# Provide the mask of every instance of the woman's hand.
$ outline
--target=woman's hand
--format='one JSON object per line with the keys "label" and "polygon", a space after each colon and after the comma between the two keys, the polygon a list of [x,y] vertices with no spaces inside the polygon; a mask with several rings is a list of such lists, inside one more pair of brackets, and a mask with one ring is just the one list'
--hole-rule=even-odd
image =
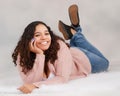
{"label": "woman's hand", "polygon": [[31,84],[25,84],[23,85],[17,89],[26,94],[30,93],[36,88],[37,88],[35,85]]}
{"label": "woman's hand", "polygon": [[29,46],[30,46],[30,50],[35,53],[38,54],[43,54],[43,50],[42,50],[36,46],[36,40],[34,39],[32,39]]}

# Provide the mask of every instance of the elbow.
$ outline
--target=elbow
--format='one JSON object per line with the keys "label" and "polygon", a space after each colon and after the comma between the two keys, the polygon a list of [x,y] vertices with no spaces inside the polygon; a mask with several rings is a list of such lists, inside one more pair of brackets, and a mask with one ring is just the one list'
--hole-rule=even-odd
{"label": "elbow", "polygon": [[67,83],[69,81],[69,77],[66,77],[62,76],[61,80],[62,78],[62,83]]}
{"label": "elbow", "polygon": [[26,84],[31,83],[33,82],[31,80],[27,78],[28,79],[22,79],[24,83],[28,83]]}

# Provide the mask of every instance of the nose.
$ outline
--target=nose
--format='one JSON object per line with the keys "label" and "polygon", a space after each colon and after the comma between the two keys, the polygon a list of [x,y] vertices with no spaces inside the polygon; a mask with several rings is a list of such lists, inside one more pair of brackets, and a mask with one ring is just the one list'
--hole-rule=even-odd
{"label": "nose", "polygon": [[45,39],[46,37],[46,35],[42,34],[41,37],[41,39]]}

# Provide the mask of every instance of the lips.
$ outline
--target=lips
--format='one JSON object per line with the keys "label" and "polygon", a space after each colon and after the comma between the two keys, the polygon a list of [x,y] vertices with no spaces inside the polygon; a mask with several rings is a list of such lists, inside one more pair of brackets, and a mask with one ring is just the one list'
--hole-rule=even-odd
{"label": "lips", "polygon": [[44,42],[39,43],[42,45],[47,45],[48,43],[48,41],[44,41]]}
{"label": "lips", "polygon": [[48,49],[50,45],[50,41],[42,41],[38,43],[37,41],[37,47],[41,49],[41,50],[45,50],[44,51]]}

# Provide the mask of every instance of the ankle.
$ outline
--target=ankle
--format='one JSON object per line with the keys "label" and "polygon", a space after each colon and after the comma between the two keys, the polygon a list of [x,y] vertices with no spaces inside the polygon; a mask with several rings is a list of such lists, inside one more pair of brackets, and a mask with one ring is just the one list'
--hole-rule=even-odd
{"label": "ankle", "polygon": [[72,24],[71,26],[74,28],[80,27],[80,25],[78,24],[76,25]]}
{"label": "ankle", "polygon": [[72,28],[70,30],[73,36],[76,32],[73,28]]}

